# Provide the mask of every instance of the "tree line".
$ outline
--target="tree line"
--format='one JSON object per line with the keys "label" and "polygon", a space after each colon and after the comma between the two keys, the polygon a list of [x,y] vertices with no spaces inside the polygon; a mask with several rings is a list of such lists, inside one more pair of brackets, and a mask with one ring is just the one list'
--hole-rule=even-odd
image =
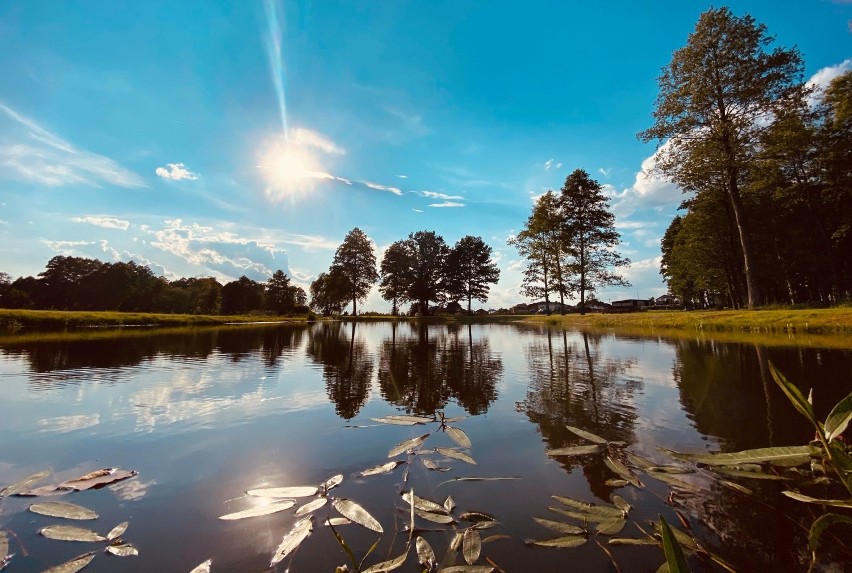
{"label": "tree line", "polygon": [[172,281],[154,275],[150,268],[131,262],[103,262],[96,259],[68,256],[55,256],[47,263],[44,271],[35,276],[20,277],[13,281],[7,273],[0,272],[0,307],[51,310],[146,312],[187,314],[232,315],[265,312],[279,315],[307,312],[307,295],[301,287],[291,284],[290,278],[279,269],[265,282],[258,282],[243,276],[224,285],[212,277],[182,278]]}
{"label": "tree line", "polygon": [[329,270],[320,274],[310,286],[311,307],[324,314],[340,313],[351,301],[353,314],[357,314],[357,304],[366,298],[374,284],[379,283],[379,291],[384,299],[391,303],[391,314],[398,315],[403,304],[410,303],[409,313],[425,315],[430,314],[430,303],[445,304],[461,309],[459,301],[466,302],[468,314],[472,311],[472,301],[487,302],[490,285],[498,282],[500,273],[492,258],[492,249],[479,237],[465,236],[450,248],[442,237],[433,231],[412,232],[406,239],[396,241],[387,248],[378,267],[372,242],[362,230],[356,228],[349,232],[337,250]]}
{"label": "tree line", "polygon": [[661,271],[672,293],[688,303],[752,308],[769,303],[836,303],[852,296],[852,71],[838,76],[824,91],[803,82],[804,62],[798,50],[778,47],[764,26],[749,16],[735,16],[727,8],[712,9],[701,15],[685,46],[676,51],[658,79],[659,91],[653,114],[655,125],[638,135],[643,141],[659,140],[657,171],[689,194],[663,236]]}

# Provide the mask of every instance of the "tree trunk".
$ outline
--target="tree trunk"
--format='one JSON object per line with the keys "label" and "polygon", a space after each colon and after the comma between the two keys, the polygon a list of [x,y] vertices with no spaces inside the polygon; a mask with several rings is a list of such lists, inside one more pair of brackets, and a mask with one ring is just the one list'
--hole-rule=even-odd
{"label": "tree trunk", "polygon": [[760,305],[761,301],[755,274],[756,269],[753,248],[744,210],[738,186],[736,168],[729,168],[729,194],[742,249],[748,301],[748,309],[753,309]]}

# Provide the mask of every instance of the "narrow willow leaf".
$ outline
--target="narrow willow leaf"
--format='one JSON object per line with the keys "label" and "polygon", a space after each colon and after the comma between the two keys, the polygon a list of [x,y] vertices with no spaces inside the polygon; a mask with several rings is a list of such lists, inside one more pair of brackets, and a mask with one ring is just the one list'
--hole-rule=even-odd
{"label": "narrow willow leaf", "polygon": [[543,518],[533,517],[533,519],[541,525],[549,529],[562,533],[570,535],[582,535],[586,533],[584,529],[575,525],[563,522],[545,519]]}
{"label": "narrow willow leaf", "polygon": [[415,508],[424,511],[447,514],[449,513],[443,505],[425,498],[422,498],[414,494],[410,491],[403,492],[401,496],[403,500],[410,504],[413,504]]}
{"label": "narrow willow leaf", "polygon": [[94,552],[89,552],[62,564],[46,569],[43,573],[76,573],[84,568],[93,560],[95,556]]}
{"label": "narrow willow leaf", "polygon": [[698,493],[701,489],[690,483],[675,477],[667,473],[655,472],[650,472],[646,474],[654,479],[661,481],[673,487],[689,492]]}
{"label": "narrow willow leaf", "polygon": [[607,541],[609,545],[626,545],[630,546],[637,545],[656,545],[659,543],[655,540],[650,538],[613,538]]}
{"label": "narrow willow leaf", "polygon": [[284,487],[264,488],[248,490],[247,495],[258,497],[283,498],[292,498],[309,497],[318,493],[318,488],[314,486],[294,486],[290,487]]}
{"label": "narrow willow leaf", "polygon": [[597,453],[602,450],[602,446],[598,445],[583,445],[579,446],[576,446],[560,448],[548,450],[544,453],[549,456],[572,456],[585,455]]}
{"label": "narrow willow leaf", "polygon": [[730,453],[698,454],[681,453],[663,448],[658,449],[676,458],[696,463],[701,463],[712,466],[724,466],[737,465],[745,463],[757,463],[768,462],[783,465],[795,466],[808,463],[812,455],[818,455],[821,450],[812,446],[781,446],[783,447],[762,448]]}
{"label": "narrow willow leaf", "polygon": [[495,517],[489,513],[478,511],[470,511],[459,514],[460,519],[470,522],[492,522],[496,521]]}
{"label": "narrow willow leaf", "polygon": [[210,573],[211,568],[212,564],[212,560],[208,559],[194,568],[190,573]]}
{"label": "narrow willow leaf", "polygon": [[4,531],[0,530],[0,565],[2,565],[1,570],[8,563],[9,559],[9,547],[7,534]]}
{"label": "narrow willow leaf", "polygon": [[633,507],[622,497],[617,495],[612,495],[612,501],[616,508],[622,511],[624,515],[628,514]]}
{"label": "narrow willow leaf", "polygon": [[454,499],[450,496],[448,496],[444,502],[443,506],[446,511],[451,513],[456,506]]}
{"label": "narrow willow leaf", "polygon": [[629,484],[628,480],[624,480],[619,478],[620,479],[610,479],[606,480],[605,485],[612,487],[622,487]]}
{"label": "narrow willow leaf", "polygon": [[76,520],[90,520],[98,518],[98,514],[90,509],[74,504],[63,502],[43,502],[41,503],[33,504],[29,506],[29,511],[39,514],[54,517]]}
{"label": "narrow willow leaf", "polygon": [[565,548],[570,548],[582,546],[587,542],[587,538],[583,536],[566,536],[557,538],[544,540],[537,540],[532,542],[533,545],[546,547]]}
{"label": "narrow willow leaf", "polygon": [[366,469],[353,475],[357,477],[365,477],[390,473],[398,466],[405,463],[404,461],[391,461],[384,464]]}
{"label": "narrow willow leaf", "polygon": [[39,481],[50,475],[50,471],[44,470],[33,474],[0,490],[0,498],[6,497],[20,493],[28,489],[30,485]]}
{"label": "narrow willow leaf", "polygon": [[434,568],[437,562],[435,554],[430,544],[422,537],[418,536],[415,542],[416,549],[418,556],[418,561],[420,565],[430,571]]}
{"label": "narrow willow leaf", "polygon": [[852,392],[842,400],[836,404],[828,416],[825,423],[825,429],[826,437],[829,441],[842,434],[846,429],[852,419]]}
{"label": "narrow willow leaf", "polygon": [[688,573],[689,571],[683,551],[669,526],[663,517],[659,516],[660,528],[663,544],[663,548],[670,573]]}
{"label": "narrow willow leaf", "polygon": [[647,471],[648,470],[653,467],[659,467],[655,463],[648,459],[637,455],[631,452],[624,452],[625,457],[632,465],[636,467]]}
{"label": "narrow willow leaf", "polygon": [[439,447],[434,450],[443,456],[459,460],[473,465],[477,465],[477,463],[472,457],[467,454],[456,449],[445,448]]}
{"label": "narrow willow leaf", "polygon": [[462,553],[465,560],[469,565],[473,565],[478,560],[481,550],[482,541],[479,533],[473,529],[468,529],[464,532],[463,543],[463,548]]}
{"label": "narrow willow leaf", "polygon": [[421,425],[433,421],[433,419],[415,416],[410,416],[393,415],[379,418],[371,418],[372,421],[387,424],[411,426],[414,425]]}
{"label": "narrow willow leaf", "polygon": [[132,545],[123,543],[118,545],[111,545],[106,548],[105,551],[113,555],[121,557],[135,556],[139,555],[138,549]]}
{"label": "narrow willow leaf", "polygon": [[434,523],[445,524],[453,523],[454,519],[450,516],[444,513],[439,513],[421,510],[415,508],[415,513],[420,517]]}
{"label": "narrow willow leaf", "polygon": [[421,460],[423,464],[428,470],[435,471],[449,471],[450,468],[445,467],[441,467],[433,461],[431,459],[423,457]]}
{"label": "narrow willow leaf", "polygon": [[565,427],[571,432],[578,436],[590,441],[594,442],[598,444],[606,444],[609,442],[607,440],[590,432],[568,425]]}
{"label": "narrow willow leaf", "polygon": [[136,476],[138,472],[134,470],[126,470],[117,468],[107,468],[94,471],[74,479],[63,482],[59,484],[59,488],[70,489],[81,491],[98,488]]}
{"label": "narrow willow leaf", "polygon": [[761,471],[747,471],[732,469],[725,466],[719,466],[717,467],[710,467],[711,471],[729,477],[737,477],[751,479],[773,480],[780,481],[788,481],[792,479],[791,477],[768,473]]}
{"label": "narrow willow leaf", "polygon": [[623,463],[609,456],[607,456],[603,462],[613,471],[632,485],[636,487],[642,487],[641,483],[629,470]]}
{"label": "narrow willow leaf", "polygon": [[106,538],[111,541],[116,539],[122,535],[126,531],[129,526],[129,522],[125,521],[117,525],[107,534]]}
{"label": "narrow willow leaf", "polygon": [[379,533],[383,533],[383,529],[379,522],[362,507],[354,501],[342,498],[338,498],[333,501],[333,505],[338,512],[354,522]]}
{"label": "narrow willow leaf", "polygon": [[770,372],[775,382],[782,390],[796,409],[811,421],[815,428],[820,429],[819,423],[814,414],[812,406],[797,387],[784,377],[774,366],[770,361],[769,366]]}
{"label": "narrow willow leaf", "polygon": [[40,534],[50,539],[65,541],[94,542],[104,541],[107,539],[93,531],[72,526],[58,525],[50,525],[39,530]]}
{"label": "narrow willow leaf", "polygon": [[615,507],[592,504],[553,494],[552,498],[567,506],[577,509],[581,512],[598,516],[605,518],[621,518],[623,514],[622,510]]}
{"label": "narrow willow leaf", "polygon": [[326,492],[338,486],[343,482],[344,478],[343,474],[338,474],[328,479],[319,486],[319,489]]}
{"label": "narrow willow leaf", "polygon": [[738,491],[747,495],[752,495],[755,493],[751,489],[731,481],[727,480],[720,480],[721,484],[731,489]]}
{"label": "narrow willow leaf", "polygon": [[448,426],[444,428],[446,433],[455,443],[464,448],[471,448],[472,444],[469,438],[464,431],[460,429],[455,427]]}
{"label": "narrow willow leaf", "polygon": [[430,434],[424,434],[424,435],[404,441],[392,448],[389,452],[387,457],[391,458],[408,451],[417,448],[423,444]]}
{"label": "narrow willow leaf", "polygon": [[826,514],[815,520],[810,529],[808,539],[808,549],[813,553],[818,547],[820,538],[825,529],[837,523],[844,523],[848,525],[852,525],[852,517],[838,514]]}
{"label": "narrow willow leaf", "polygon": [[596,528],[597,533],[604,535],[613,535],[618,533],[622,530],[626,523],[626,519],[620,518],[618,519],[612,519],[600,522]]}
{"label": "narrow willow leaf", "polygon": [[549,510],[559,514],[586,522],[601,523],[615,518],[611,516],[590,513],[586,513],[579,511],[574,511],[553,507],[548,507]]}
{"label": "narrow willow leaf", "polygon": [[667,465],[661,466],[654,466],[646,468],[646,471],[654,473],[679,474],[690,474],[695,473],[695,470],[691,468],[681,466]]}
{"label": "narrow willow leaf", "polygon": [[456,417],[444,418],[440,421],[445,424],[455,423],[461,421],[468,419],[469,416],[458,416]]}
{"label": "narrow willow leaf", "polygon": [[511,536],[506,534],[496,534],[485,538],[482,541],[483,544],[487,544],[496,541],[506,539],[511,539]]}
{"label": "narrow willow leaf", "polygon": [[272,558],[269,566],[272,567],[283,560],[288,555],[294,551],[312,532],[312,518],[309,516],[298,521],[288,533],[283,538]]}
{"label": "narrow willow leaf", "polygon": [[440,573],[491,573],[494,571],[494,567],[490,566],[476,565],[457,565],[448,567],[440,568]]}
{"label": "narrow willow leaf", "polygon": [[268,515],[289,509],[295,505],[295,500],[286,499],[281,501],[262,506],[254,507],[241,511],[220,516],[218,519],[223,520],[237,520],[254,517]]}
{"label": "narrow willow leaf", "polygon": [[322,497],[311,501],[301,506],[295,511],[294,515],[298,517],[302,516],[315,511],[321,508],[328,502],[328,498]]}
{"label": "narrow willow leaf", "polygon": [[852,499],[845,500],[827,499],[819,499],[791,491],[783,491],[782,493],[788,497],[803,502],[843,508],[852,509]]}
{"label": "narrow willow leaf", "polygon": [[328,526],[338,527],[339,526],[352,524],[353,522],[347,518],[343,517],[335,517],[331,518],[327,518],[323,523]]}
{"label": "narrow willow leaf", "polygon": [[385,573],[397,569],[403,565],[408,555],[409,546],[407,545],[404,553],[397,557],[374,565],[364,570],[363,573]]}

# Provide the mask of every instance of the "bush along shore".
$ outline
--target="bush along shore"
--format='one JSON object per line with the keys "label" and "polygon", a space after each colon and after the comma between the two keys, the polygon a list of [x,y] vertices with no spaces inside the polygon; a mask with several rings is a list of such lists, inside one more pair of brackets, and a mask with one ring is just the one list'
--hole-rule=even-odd
{"label": "bush along shore", "polygon": [[261,322],[305,322],[313,319],[313,314],[305,314],[290,316],[283,316],[259,314],[218,316],[204,315],[155,313],[100,311],[68,311],[0,309],[0,329],[14,329],[24,327],[30,327],[50,329],[59,329],[79,327],[152,326],[203,326]]}

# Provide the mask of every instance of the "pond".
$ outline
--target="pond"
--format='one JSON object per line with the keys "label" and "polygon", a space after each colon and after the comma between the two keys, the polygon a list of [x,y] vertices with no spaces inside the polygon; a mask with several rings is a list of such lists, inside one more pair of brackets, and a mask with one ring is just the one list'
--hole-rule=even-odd
{"label": "pond", "polygon": [[[455,508],[450,512],[417,508],[416,531],[446,564],[463,565],[467,556],[485,571],[656,571],[665,558],[658,545],[610,545],[612,538],[646,539],[659,515],[682,530],[687,523],[697,542],[738,571],[805,571],[808,565],[807,530],[820,510],[783,497],[784,481],[719,476],[694,465],[680,464],[689,474],[660,474],[641,464],[677,465],[659,446],[685,453],[807,444],[814,431],[792,407],[768,374],[769,361],[806,392],[812,386],[816,415],[823,420],[834,404],[852,390],[852,352],[840,349],[765,347],[700,338],[656,338],[589,334],[514,323],[461,325],[332,322],[312,325],[265,325],[173,330],[123,329],[3,337],[0,345],[0,489],[44,469],[52,473],[25,490],[66,481],[98,469],[119,467],[139,474],[103,487],[41,497],[6,496],[0,500],[0,525],[14,554],[7,573],[41,571],[93,550],[96,555],[85,571],[145,571],[188,572],[209,558],[212,572],[332,571],[350,561],[325,520],[353,512],[347,500],[357,503],[382,526],[381,534],[355,523],[333,527],[359,560],[367,554],[364,567],[402,555],[409,537],[410,505],[399,496],[408,491],[443,505],[449,496]],[[312,533],[271,570],[269,561],[299,519],[294,512],[323,493],[297,498],[292,508],[257,517],[221,521],[220,516],[283,502],[246,491],[289,486],[316,486],[338,474],[344,481],[326,493],[330,502],[312,512]],[[120,557],[103,553],[110,541],[74,542],[50,539],[38,533],[45,527],[70,524],[104,534],[121,522],[129,522],[120,539],[138,549],[139,556]],[[74,521],[32,513],[29,505],[46,501],[63,501],[87,507],[100,516],[92,521]],[[626,519],[609,519],[609,535],[570,503],[571,499],[613,508],[614,499],[631,505]],[[820,550],[838,571],[852,563],[851,544],[839,526]],[[587,528],[590,533],[577,548],[548,547],[532,543],[566,536],[552,522]],[[688,561],[695,572],[724,570],[700,552]],[[413,544],[400,571],[421,571]],[[454,421],[401,426],[408,415]],[[607,458],[626,465],[638,485],[627,483]],[[588,445],[584,455],[554,455],[550,450]],[[602,446],[568,429],[568,425],[609,441]],[[411,452],[388,457],[391,448],[408,440]],[[448,552],[456,533],[468,529],[455,554]],[[384,473],[357,474],[395,460]]]}

